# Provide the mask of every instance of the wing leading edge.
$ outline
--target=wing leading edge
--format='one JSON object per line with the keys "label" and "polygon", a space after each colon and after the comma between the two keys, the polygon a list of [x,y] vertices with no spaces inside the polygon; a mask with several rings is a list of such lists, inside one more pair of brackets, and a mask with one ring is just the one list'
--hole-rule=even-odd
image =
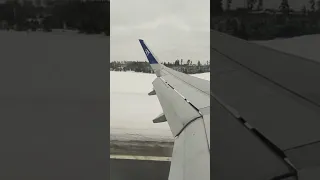
{"label": "wing leading edge", "polygon": [[210,178],[210,114],[210,82],[175,71],[159,63],[157,58],[148,47],[143,40],[140,39],[139,41],[147,58],[157,77],[153,82],[154,90],[148,94],[151,95],[157,95],[158,98],[163,110],[163,115],[158,116],[153,122],[163,122],[167,121],[169,125],[175,140],[169,176],[169,180],[192,180],[196,179],[209,180]]}

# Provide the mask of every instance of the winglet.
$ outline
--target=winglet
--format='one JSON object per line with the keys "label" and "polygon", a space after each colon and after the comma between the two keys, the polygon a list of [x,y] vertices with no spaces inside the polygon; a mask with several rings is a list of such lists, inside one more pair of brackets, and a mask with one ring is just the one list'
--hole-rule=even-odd
{"label": "winglet", "polygon": [[156,57],[152,52],[147,46],[144,41],[145,40],[139,39],[139,41],[145,54],[146,55],[148,60],[151,67],[155,73],[157,77],[161,77],[162,75],[161,71],[162,67],[162,65],[157,62],[159,62]]}
{"label": "winglet", "polygon": [[144,40],[140,39],[139,40],[139,41],[143,49],[144,53],[145,53],[150,64],[159,64],[155,57],[149,49],[145,43]]}

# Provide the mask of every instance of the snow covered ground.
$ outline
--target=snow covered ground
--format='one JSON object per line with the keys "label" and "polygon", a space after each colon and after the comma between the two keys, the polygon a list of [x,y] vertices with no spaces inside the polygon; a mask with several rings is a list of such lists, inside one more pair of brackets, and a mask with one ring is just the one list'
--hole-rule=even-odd
{"label": "snow covered ground", "polygon": [[[172,139],[172,135],[169,127],[167,123],[154,124],[152,120],[162,112],[161,106],[156,96],[148,96],[148,93],[153,90],[152,82],[155,78],[155,74],[150,74],[130,72],[118,72],[110,71],[110,124],[111,140],[161,140],[166,141]],[[194,76],[204,79],[210,80],[210,73],[195,74]]]}
{"label": "snow covered ground", "polygon": [[266,41],[253,41],[256,43],[278,50],[288,53],[296,55],[302,57],[315,60],[320,62],[320,55],[319,48],[318,48],[320,44],[320,34],[315,34],[317,35],[308,35],[296,37],[285,39],[278,39]]}

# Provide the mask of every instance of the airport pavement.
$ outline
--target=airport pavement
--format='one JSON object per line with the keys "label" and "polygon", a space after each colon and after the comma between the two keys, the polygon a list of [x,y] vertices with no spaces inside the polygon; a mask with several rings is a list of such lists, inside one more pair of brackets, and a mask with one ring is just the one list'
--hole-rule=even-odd
{"label": "airport pavement", "polygon": [[109,161],[109,148],[107,139],[109,135],[109,112],[110,107],[109,92],[109,52],[109,39],[100,37],[79,35],[73,36],[56,35],[48,33],[0,32],[1,41],[0,46],[1,51],[0,72],[0,117],[1,121],[0,128],[0,179],[13,180],[27,179],[38,180],[72,180],[89,180],[109,179],[109,164],[105,162]]}
{"label": "airport pavement", "polygon": [[139,180],[143,179],[162,180],[167,180],[168,178],[170,167],[170,159],[172,152],[173,142],[146,141],[116,141],[114,140],[110,142],[110,180]]}
{"label": "airport pavement", "polygon": [[170,165],[170,161],[148,160],[144,160],[122,159],[117,159],[111,158],[110,161],[110,180],[167,180],[169,175]]}
{"label": "airport pavement", "polygon": [[140,155],[146,156],[171,157],[172,152],[173,148],[173,142],[167,141],[168,142],[162,141],[143,141],[133,140],[129,141],[117,140],[111,140],[110,143],[110,154],[121,155],[135,155],[142,156]]}

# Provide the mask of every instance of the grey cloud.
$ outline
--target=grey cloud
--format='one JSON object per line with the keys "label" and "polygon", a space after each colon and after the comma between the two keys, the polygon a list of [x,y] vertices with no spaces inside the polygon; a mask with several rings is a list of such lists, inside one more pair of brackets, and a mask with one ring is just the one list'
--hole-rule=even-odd
{"label": "grey cloud", "polygon": [[198,60],[205,62],[209,60],[210,26],[210,21],[209,17],[210,11],[210,0],[204,0],[195,1],[187,0],[174,0],[176,1],[166,0],[161,1],[155,0],[113,0],[111,3],[111,61],[133,60],[145,61],[146,59],[138,41],[139,38],[143,38],[152,50],[160,60],[169,61],[173,61],[178,58],[181,59],[190,59],[195,62]]}

